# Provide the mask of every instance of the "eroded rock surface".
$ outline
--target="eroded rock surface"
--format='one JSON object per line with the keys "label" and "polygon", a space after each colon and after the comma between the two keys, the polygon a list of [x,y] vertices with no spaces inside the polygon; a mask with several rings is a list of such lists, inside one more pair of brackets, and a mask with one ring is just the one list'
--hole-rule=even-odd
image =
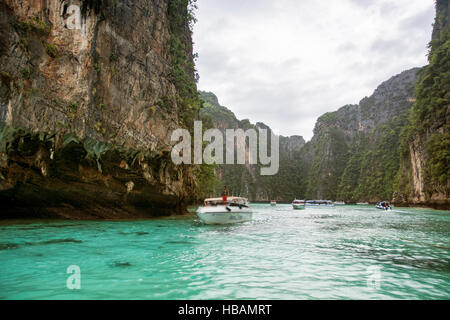
{"label": "eroded rock surface", "polygon": [[[168,13],[168,0],[107,1],[3,0],[0,4],[0,124],[2,131],[0,157],[0,217],[18,217],[113,218],[143,217],[181,212],[183,207],[191,200],[196,184],[191,168],[173,165],[170,158],[170,133],[179,126],[179,109],[176,98],[177,91],[172,79],[170,20]],[[192,48],[191,39],[186,19],[186,48]],[[74,28],[78,20],[81,28]]]}

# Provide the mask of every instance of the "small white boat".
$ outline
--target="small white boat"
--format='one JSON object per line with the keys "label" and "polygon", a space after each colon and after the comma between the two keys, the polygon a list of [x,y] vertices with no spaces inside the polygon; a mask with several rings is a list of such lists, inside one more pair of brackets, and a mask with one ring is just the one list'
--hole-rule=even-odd
{"label": "small white boat", "polygon": [[386,201],[382,201],[384,202],[377,202],[376,206],[375,207],[375,208],[386,211],[392,210],[392,206]]}
{"label": "small white boat", "polygon": [[278,203],[274,200],[270,201],[270,203],[271,206],[276,206],[277,204]]}
{"label": "small white boat", "polygon": [[293,209],[298,210],[304,210],[306,208],[305,205],[305,201],[303,200],[294,200],[292,203]]}
{"label": "small white boat", "polygon": [[307,201],[306,202],[306,206],[311,207],[334,207],[334,203],[330,200],[309,200]]}
{"label": "small white boat", "polygon": [[334,205],[345,205],[347,204],[343,201],[336,201],[335,200]]}
{"label": "small white boat", "polygon": [[248,204],[248,200],[246,198],[236,197],[228,197],[226,203],[223,202],[222,198],[210,198],[204,200],[204,206],[198,208],[196,213],[202,222],[209,225],[216,224],[223,225],[244,222],[252,220],[252,211]]}
{"label": "small white boat", "polygon": [[369,203],[367,202],[359,202],[355,204],[359,205],[369,205]]}

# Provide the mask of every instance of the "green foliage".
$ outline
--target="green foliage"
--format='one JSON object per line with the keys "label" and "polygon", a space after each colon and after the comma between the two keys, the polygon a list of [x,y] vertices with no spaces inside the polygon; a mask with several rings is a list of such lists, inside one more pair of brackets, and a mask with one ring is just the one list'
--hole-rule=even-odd
{"label": "green foliage", "polygon": [[25,52],[29,51],[28,50],[28,42],[26,38],[22,37],[20,38],[19,47]]}
{"label": "green foliage", "polygon": [[118,57],[118,54],[116,52],[112,52],[109,57],[109,60],[110,62],[117,61]]}
{"label": "green foliage", "polygon": [[101,68],[99,63],[95,63],[94,66],[94,68],[98,74],[99,73],[101,72]]}
{"label": "green foliage", "polygon": [[166,95],[161,98],[161,99],[156,102],[156,105],[162,110],[168,111],[172,109],[173,105],[173,103],[170,98]]}
{"label": "green foliage", "polygon": [[51,57],[54,58],[57,56],[58,52],[57,47],[53,45],[46,42],[45,41],[45,46],[47,54]]}
{"label": "green foliage", "polygon": [[102,122],[97,122],[94,124],[94,128],[99,134],[103,134],[102,135],[106,133],[106,128],[104,128]]}
{"label": "green foliage", "polygon": [[31,73],[29,69],[27,68],[22,68],[21,71],[22,77],[25,79],[30,79]]}
{"label": "green foliage", "polygon": [[[178,116],[180,124],[192,131],[194,122],[201,117],[199,113],[203,103],[198,93],[196,83],[198,77],[193,60],[196,55],[192,54],[192,47],[191,40],[192,26],[195,21],[194,11],[196,8],[196,0],[170,0],[168,6],[169,27],[170,35],[170,55],[172,67],[170,78],[172,82],[177,90],[176,101],[178,108]],[[214,173],[214,166],[200,165],[195,173],[198,184],[197,197],[213,189],[217,179]],[[168,97],[164,97],[156,104],[161,108],[170,108],[174,104]]]}
{"label": "green foliage", "polygon": [[45,145],[48,141],[54,137],[54,134],[40,133],[33,132],[33,130],[29,128],[19,128],[10,126],[4,124],[0,124],[0,152],[7,154],[14,153],[18,153],[22,156],[27,156],[31,155],[35,153],[39,150],[39,146],[43,144]]}
{"label": "green foliage", "polygon": [[228,109],[218,104],[217,98],[212,92],[207,92],[199,91],[200,96],[203,100],[203,106],[201,110],[201,114],[209,117],[213,119],[215,123],[226,123],[230,127],[234,127],[234,124],[238,122],[238,121],[234,113]]}
{"label": "green foliage", "polygon": [[74,101],[73,101],[69,103],[67,107],[69,111],[68,113],[68,117],[71,119],[74,119],[76,114],[78,110],[78,103]]}
{"label": "green foliage", "polygon": [[344,133],[339,129],[335,127],[331,127],[319,132],[314,145],[313,154],[313,164],[309,172],[308,186],[306,196],[311,199],[328,199],[333,200],[337,198],[338,187],[341,176],[344,171],[349,155]]}
{"label": "green foliage", "polygon": [[77,112],[78,107],[78,103],[74,101],[73,101],[69,103],[68,107],[71,112]]}
{"label": "green foliage", "polygon": [[170,53],[172,66],[171,79],[177,90],[177,102],[179,110],[179,114],[180,124],[192,129],[194,120],[198,117],[199,111],[202,106],[202,102],[197,91],[196,82],[198,78],[193,60],[192,47],[190,37],[192,25],[195,21],[193,11],[196,7],[195,0],[171,0],[168,6],[168,13],[170,25]]}
{"label": "green foliage", "polygon": [[51,27],[49,24],[42,20],[38,17],[34,17],[26,21],[20,22],[15,22],[17,21],[12,22],[12,26],[18,31],[25,32],[30,32],[28,31],[42,33],[46,35],[50,33],[51,29]]}
{"label": "green foliage", "polygon": [[365,156],[368,139],[364,136],[355,139],[355,140],[350,148],[350,155],[349,160],[345,168],[341,177],[337,194],[337,199],[355,203],[360,200],[359,186],[359,182],[361,175],[361,165]]}
{"label": "green foliage", "polygon": [[[281,153],[280,156],[280,163],[279,172],[273,176],[260,176],[261,165],[218,165],[216,171],[220,177],[220,181],[215,190],[215,195],[220,194],[225,184],[231,194],[243,196],[253,199],[263,197],[273,198],[279,200],[290,201],[295,198],[304,197],[306,189],[306,179],[307,173],[305,160],[299,160],[302,154],[296,153],[290,157],[286,154]],[[218,127],[223,129],[239,127],[244,130],[256,127],[247,119],[239,121],[233,112],[226,108],[220,105],[217,98],[213,93],[200,91],[201,98],[204,100],[204,106],[201,111],[201,115],[212,119],[214,123],[203,124],[209,128]]]}
{"label": "green foliage", "polygon": [[426,69],[419,81],[416,87],[416,103],[413,109],[412,120],[412,127],[415,128],[414,133],[423,133],[429,129],[436,129],[448,124],[448,119],[447,108],[450,102],[450,31],[447,31],[447,41],[433,41],[431,52],[429,58],[430,64]]}
{"label": "green foliage", "polygon": [[333,122],[339,119],[339,117],[338,112],[328,112],[323,115],[317,120],[318,122],[329,123]]}
{"label": "green foliage", "polygon": [[350,156],[339,183],[338,191],[338,198],[348,202],[369,201],[377,201],[391,199],[397,186],[396,179],[400,164],[400,135],[405,122],[400,118],[396,117],[389,122],[377,127],[367,135],[362,134],[356,137],[350,149]]}
{"label": "green foliage", "polygon": [[216,189],[218,188],[219,182],[216,176],[215,170],[216,166],[212,165],[207,166],[203,164],[202,166],[198,166],[194,172],[198,186],[196,190],[196,194],[195,198],[200,201],[208,197],[215,196],[216,194]]}
{"label": "green foliage", "polygon": [[[410,166],[406,164],[410,159],[409,146],[415,138],[424,142],[427,155],[424,168],[425,192],[431,193],[438,189],[448,190],[447,186],[449,177],[449,155],[450,115],[448,111],[450,107],[450,30],[440,30],[437,26],[445,25],[444,20],[448,18],[448,9],[438,11],[435,24],[435,38],[429,44],[429,64],[422,73],[416,85],[416,102],[412,110],[408,125],[404,130],[401,148],[403,157],[401,170],[410,170]],[[409,175],[403,172],[398,172],[398,185],[403,186],[407,183]],[[443,5],[440,1],[437,5]],[[443,17],[441,12],[446,13]]]}
{"label": "green foliage", "polygon": [[97,168],[99,172],[103,172],[102,166],[100,160],[102,155],[107,151],[111,149],[111,146],[106,143],[92,139],[87,138],[84,142],[84,147],[87,152],[86,156],[84,157],[89,161],[93,161],[97,164]]}
{"label": "green foliage", "polygon": [[392,198],[394,190],[395,178],[399,168],[400,157],[399,153],[400,133],[402,126],[398,119],[374,129],[369,139],[369,143],[361,163],[361,176],[359,180],[359,199],[368,200],[383,200]]}
{"label": "green foliage", "polygon": [[432,179],[441,184],[445,186],[449,178],[450,170],[450,133],[446,132],[445,134],[433,133],[426,143],[426,150],[429,156],[427,164],[429,169],[429,174],[431,175]]}

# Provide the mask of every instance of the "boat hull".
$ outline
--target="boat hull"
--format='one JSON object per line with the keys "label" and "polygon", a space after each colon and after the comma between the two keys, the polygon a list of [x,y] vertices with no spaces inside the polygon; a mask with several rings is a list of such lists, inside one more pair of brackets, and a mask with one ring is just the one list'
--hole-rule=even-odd
{"label": "boat hull", "polygon": [[306,204],[307,207],[328,207],[333,208],[334,206],[335,205],[316,204]]}
{"label": "boat hull", "polygon": [[199,218],[204,224],[213,225],[222,225],[238,223],[246,222],[252,220],[252,210],[247,207],[228,207],[228,211],[226,206],[219,206],[215,207],[202,207],[198,208],[196,213]]}
{"label": "boat hull", "polygon": [[301,204],[298,205],[294,204],[293,207],[294,210],[304,210],[306,208],[305,205],[301,205]]}
{"label": "boat hull", "polygon": [[386,208],[381,206],[377,206],[374,208],[381,210],[387,211],[391,211],[392,209],[392,207]]}

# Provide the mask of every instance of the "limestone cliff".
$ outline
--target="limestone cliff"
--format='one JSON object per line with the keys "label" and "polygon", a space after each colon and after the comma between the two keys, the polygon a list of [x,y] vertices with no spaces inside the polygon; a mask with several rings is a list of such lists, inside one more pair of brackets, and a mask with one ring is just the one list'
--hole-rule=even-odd
{"label": "limestone cliff", "polygon": [[429,46],[430,50],[428,59],[430,63],[423,71],[416,85],[416,100],[410,116],[409,122],[404,134],[401,166],[398,176],[398,184],[394,200],[399,203],[411,203],[417,205],[425,205],[440,208],[450,208],[450,70],[450,20],[449,16],[450,10],[450,0],[437,0],[436,5],[436,16],[432,39]]}
{"label": "limestone cliff", "polygon": [[[305,140],[300,136],[295,136],[287,137],[279,136],[279,147],[280,165],[278,174],[271,176],[260,176],[260,165],[219,165],[216,169],[216,173],[221,183],[216,188],[216,193],[220,192],[224,184],[234,194],[248,197],[252,202],[267,202],[271,200],[276,200],[282,202],[290,202],[297,197],[304,193],[305,177],[302,164],[298,159],[299,152],[305,144]],[[215,127],[219,129],[223,132],[227,129],[235,129],[240,128],[244,130],[251,128],[262,128],[271,131],[270,127],[260,122],[253,124],[248,120],[238,120],[233,112],[227,108],[220,105],[217,97],[212,92],[200,92],[201,96],[205,102],[204,107],[201,112],[203,115],[211,118]]]}
{"label": "limestone cliff", "polygon": [[175,67],[181,67],[187,75],[182,79],[189,88],[195,87],[192,57],[192,46],[189,22],[188,1],[150,0],[123,1],[0,0],[0,123],[2,131],[0,139],[0,217],[126,218],[139,216],[143,217],[180,212],[186,203],[191,201],[195,192],[196,184],[193,168],[173,165],[170,159],[170,135],[172,130],[178,127],[188,108],[186,93],[181,88],[179,72]]}
{"label": "limestone cliff", "polygon": [[371,96],[362,99],[358,105],[348,105],[341,108],[337,111],[325,114],[317,120],[312,140],[306,144],[301,157],[308,166],[308,186],[306,196],[313,199],[343,200],[348,202],[367,201],[375,202],[385,199],[391,199],[393,191],[394,180],[399,164],[399,146],[401,129],[405,122],[414,100],[414,86],[416,75],[419,69],[415,68],[401,73],[382,83]]}

